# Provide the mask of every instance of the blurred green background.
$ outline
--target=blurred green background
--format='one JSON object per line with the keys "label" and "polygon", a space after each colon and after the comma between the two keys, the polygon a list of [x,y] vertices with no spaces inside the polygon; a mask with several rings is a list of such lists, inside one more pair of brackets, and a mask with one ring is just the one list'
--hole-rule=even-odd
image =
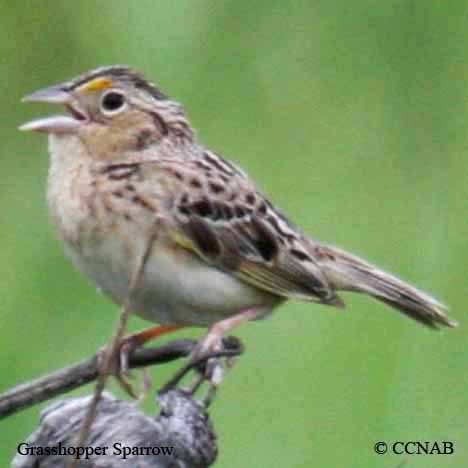
{"label": "blurred green background", "polygon": [[[2,2],[0,9],[0,69],[2,98],[0,212],[1,219],[0,306],[1,369],[0,391],[90,355],[109,338],[118,313],[116,307],[98,293],[64,258],[46,217],[45,190],[48,162],[45,138],[18,132],[16,127],[28,119],[55,111],[44,106],[20,105],[20,96],[98,66],[123,62],[142,70],[166,92],[184,103],[203,141],[244,167],[288,214],[314,236],[361,255],[445,300],[462,327],[435,333],[366,298],[347,295],[348,310],[342,312],[319,306],[291,303],[284,306],[268,321],[246,325],[238,331],[248,351],[226,379],[211,412],[219,437],[219,467],[396,467],[405,457],[373,454],[375,441],[453,441],[455,455],[407,456],[406,468],[468,466],[468,356],[467,352],[468,174],[468,1],[459,1],[261,1],[220,0],[48,2]],[[8,466],[17,445],[35,429],[41,405],[0,422],[0,466]],[[153,370],[155,386],[162,384],[181,363]],[[202,329],[178,334],[199,337]],[[134,318],[132,330],[147,324]],[[144,406],[150,413],[155,411],[150,401]]]}

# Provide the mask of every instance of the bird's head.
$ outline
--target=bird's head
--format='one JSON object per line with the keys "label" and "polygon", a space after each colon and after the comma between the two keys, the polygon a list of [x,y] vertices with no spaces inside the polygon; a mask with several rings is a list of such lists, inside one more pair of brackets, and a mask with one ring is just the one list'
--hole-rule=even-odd
{"label": "bird's head", "polygon": [[142,74],[124,66],[112,66],[97,69],[86,73],[72,80],[37,91],[23,98],[23,102],[41,102],[63,105],[68,112],[64,115],[58,115],[34,120],[21,126],[20,130],[41,132],[64,137],[75,135],[100,158],[109,159],[110,155],[129,150],[141,150],[166,138],[183,141],[194,139],[193,131],[186,117],[182,106],[165,95],[153,84],[145,79]]}

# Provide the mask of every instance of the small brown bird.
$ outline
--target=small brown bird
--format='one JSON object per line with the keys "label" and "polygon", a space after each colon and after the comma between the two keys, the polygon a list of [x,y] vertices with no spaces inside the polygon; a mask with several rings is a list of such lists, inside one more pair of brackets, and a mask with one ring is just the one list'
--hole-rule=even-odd
{"label": "small brown bird", "polygon": [[130,278],[150,239],[154,237],[140,282],[131,296],[131,309],[145,319],[161,324],[139,334],[139,342],[184,326],[210,327],[199,347],[199,353],[216,350],[223,335],[238,324],[266,316],[278,305],[289,299],[296,299],[344,308],[338,291],[351,291],[367,294],[391,306],[420,323],[433,328],[457,325],[445,315],[445,306],[426,294],[357,257],[308,237],[273,205],[244,172],[218,154],[206,148],[198,139],[181,105],[168,97],[139,73],[127,67],[113,66],[91,71],[67,82],[35,92],[23,100],[29,102],[43,102],[63,105],[69,114],[36,120],[22,126],[23,130],[49,133],[50,168],[48,186],[48,202],[52,220],[72,262],[119,305],[128,299]]}

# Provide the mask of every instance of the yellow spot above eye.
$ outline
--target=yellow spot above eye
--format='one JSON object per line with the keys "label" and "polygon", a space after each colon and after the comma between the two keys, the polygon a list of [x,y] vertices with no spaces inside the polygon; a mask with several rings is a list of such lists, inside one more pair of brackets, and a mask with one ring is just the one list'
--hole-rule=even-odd
{"label": "yellow spot above eye", "polygon": [[107,78],[95,78],[95,79],[87,83],[86,83],[80,87],[82,91],[88,92],[92,92],[101,90],[109,88],[113,86],[113,81]]}

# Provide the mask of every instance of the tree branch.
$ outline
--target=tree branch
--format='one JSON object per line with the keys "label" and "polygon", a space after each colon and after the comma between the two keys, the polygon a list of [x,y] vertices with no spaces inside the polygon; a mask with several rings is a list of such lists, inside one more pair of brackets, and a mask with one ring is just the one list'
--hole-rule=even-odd
{"label": "tree branch", "polygon": [[[61,394],[72,390],[95,380],[99,374],[98,361],[98,353],[92,357],[29,382],[19,385],[0,395],[0,419]],[[135,368],[152,365],[160,365],[189,355],[196,344],[194,340],[177,340],[162,346],[137,349],[130,357],[129,368]]]}
{"label": "tree branch", "polygon": [[[99,352],[92,357],[15,387],[5,392],[0,395],[0,419],[4,418],[25,409],[94,381],[99,376]],[[137,348],[129,357],[129,369],[164,364],[188,356],[197,344],[196,340],[181,339],[156,347]],[[184,365],[158,392],[162,394],[176,387],[182,379],[191,369],[198,368],[203,374],[203,365],[208,359],[221,358],[230,358],[238,356],[244,352],[244,348],[240,340],[232,336],[223,338],[223,350],[206,356],[196,361],[191,361]]]}
{"label": "tree branch", "polygon": [[[94,395],[60,401],[51,405],[42,412],[39,428],[24,442],[17,446],[17,455],[12,463],[12,468],[50,468],[63,467],[71,461],[90,468],[133,468],[137,465],[141,468],[206,468],[212,465],[217,455],[216,436],[207,411],[218,385],[209,380],[208,392],[199,402],[193,398],[206,376],[208,359],[226,358],[227,366],[232,365],[232,359],[245,351],[239,339],[230,336],[223,339],[223,349],[199,359],[185,364],[158,392],[158,399],[161,409],[158,418],[152,418],[141,412],[137,405],[116,399],[106,391],[96,407],[94,424],[89,427],[89,444],[76,444],[76,433],[86,420],[89,407]],[[90,358],[9,390],[0,396],[0,419],[16,412],[93,381],[99,376],[99,354]],[[192,340],[177,340],[159,347],[137,349],[129,357],[129,368],[158,365],[189,355],[198,342]],[[195,369],[199,374],[188,390],[179,390],[177,386],[188,372]],[[105,454],[99,447],[107,447]],[[28,447],[35,448],[28,452]]]}

